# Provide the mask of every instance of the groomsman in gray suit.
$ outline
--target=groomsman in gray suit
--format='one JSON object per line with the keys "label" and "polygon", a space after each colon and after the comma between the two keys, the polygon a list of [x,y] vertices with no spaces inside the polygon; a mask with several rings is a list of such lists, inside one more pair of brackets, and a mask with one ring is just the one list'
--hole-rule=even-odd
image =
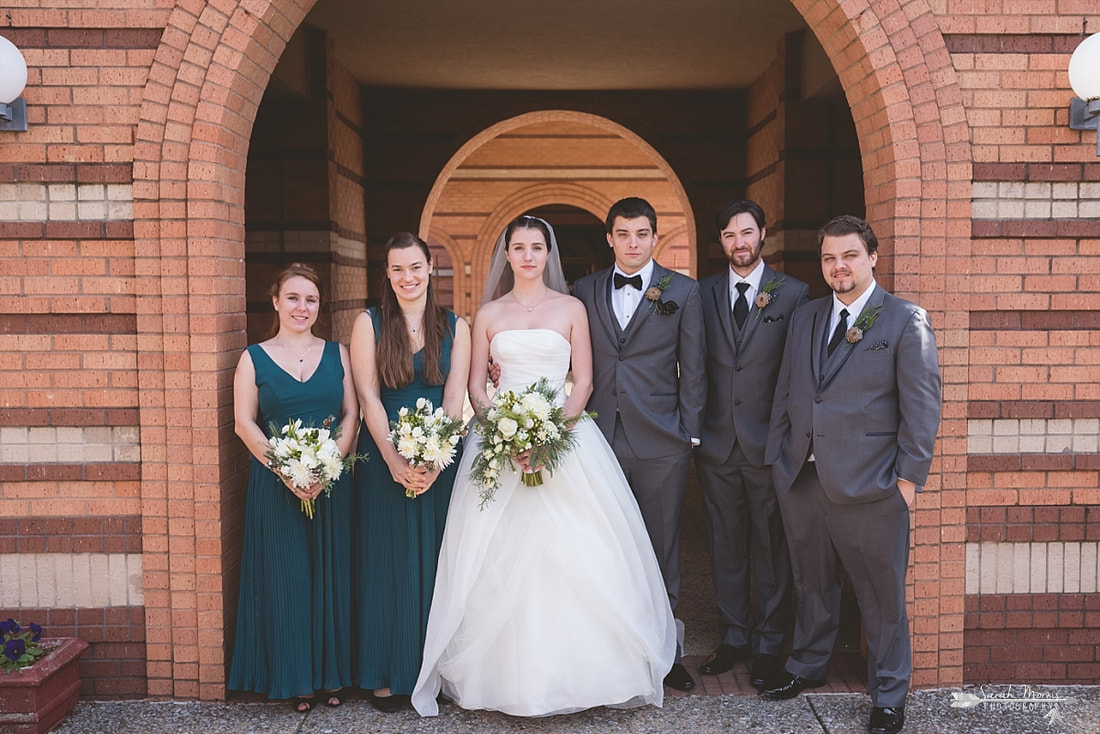
{"label": "groomsman in gray suit", "polygon": [[783,674],[765,684],[763,695],[775,699],[791,698],[806,689],[823,685],[837,632],[841,593],[840,568],[848,572],[860,610],[868,648],[868,684],[872,705],[868,730],[873,734],[893,734],[901,730],[911,670],[911,653],[905,591],[909,546],[910,509],[929,472],[940,418],[941,382],[935,338],[925,310],[884,291],[874,280],[878,241],[869,225],[855,216],[836,217],[821,228],[818,237],[822,274],[834,293],[798,309],[793,316],[776,391],[766,455],[773,472],[790,549],[798,600],[792,650]]}
{"label": "groomsman in gray suit", "polygon": [[[693,444],[699,441],[705,395],[704,342],[699,285],[693,279],[660,266],[652,258],[658,237],[656,212],[646,200],[631,196],[612,205],[606,220],[607,240],[615,255],[615,267],[578,279],[573,294],[584,303],[589,317],[593,356],[593,391],[587,407],[598,414],[596,421],[613,450],[639,504],[668,592],[671,606],[675,611],[680,585],[680,521]],[[679,660],[682,649],[682,623],[678,622],[677,660],[665,679],[665,684],[683,691],[694,687],[695,682]]]}
{"label": "groomsman in gray suit", "polygon": [[730,670],[737,661],[752,658],[750,677],[757,688],[777,675],[790,617],[791,575],[789,556],[770,470],[763,461],[776,382],[793,310],[809,300],[809,290],[805,283],[772,270],[761,258],[766,232],[764,210],[754,201],[734,201],[716,214],[716,231],[730,266],[701,282],[707,353],[706,368],[708,389],[701,444],[696,451],[696,468],[707,514],[714,583],[722,632],[721,643],[700,668],[703,674],[716,675]]}

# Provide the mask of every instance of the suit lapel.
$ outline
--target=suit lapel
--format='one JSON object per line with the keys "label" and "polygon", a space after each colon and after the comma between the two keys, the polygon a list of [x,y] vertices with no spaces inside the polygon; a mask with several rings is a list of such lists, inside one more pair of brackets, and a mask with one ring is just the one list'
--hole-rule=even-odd
{"label": "suit lapel", "polygon": [[729,272],[728,267],[725,274],[717,279],[713,285],[712,290],[713,306],[717,312],[722,330],[728,341],[731,349],[735,354],[737,350],[735,328],[730,306],[729,281]]}
{"label": "suit lapel", "polygon": [[[832,380],[858,347],[859,343],[850,343],[845,339],[830,358],[826,360],[823,366],[824,374],[819,388],[824,389]],[[865,305],[863,311],[876,306],[882,306],[885,298],[885,292],[881,287],[876,285],[875,290]],[[825,323],[828,324],[828,318]]]}
{"label": "suit lapel", "polygon": [[594,284],[595,291],[593,301],[596,309],[598,320],[602,326],[610,342],[618,347],[618,336],[621,331],[611,305],[610,282],[613,269],[608,269],[597,275]]}
{"label": "suit lapel", "polygon": [[824,333],[828,327],[828,314],[832,304],[831,299],[823,299],[824,303],[815,309],[810,331],[810,361],[812,373],[815,382],[820,385],[823,367],[822,362],[823,352],[822,348]]}

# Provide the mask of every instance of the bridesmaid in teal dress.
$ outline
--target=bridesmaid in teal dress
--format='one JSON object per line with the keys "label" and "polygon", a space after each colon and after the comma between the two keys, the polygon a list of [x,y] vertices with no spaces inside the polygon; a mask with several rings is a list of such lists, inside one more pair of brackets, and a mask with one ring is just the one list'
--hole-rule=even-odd
{"label": "bridesmaid in teal dress", "polygon": [[[359,437],[359,453],[368,453],[376,459],[357,469],[355,480],[357,509],[355,611],[357,642],[354,679],[379,711],[396,711],[406,703],[418,678],[439,550],[458,459],[443,471],[411,467],[388,440],[389,425],[402,406],[414,407],[418,397],[425,397],[452,417],[462,418],[470,358],[470,334],[467,322],[437,305],[431,283],[432,261],[427,244],[411,233],[398,233],[386,243],[386,277],[379,308],[359,314],[352,330],[351,357],[364,420]],[[411,500],[405,490],[418,493]]]}
{"label": "bridesmaid in teal dress", "polygon": [[[344,456],[353,448],[358,428],[359,410],[347,351],[341,344],[322,340],[311,333],[320,309],[320,281],[314,269],[295,263],[280,273],[271,289],[274,310],[273,338],[249,347],[241,356],[234,379],[235,430],[252,455],[247,488],[238,613],[228,689],[254,692],[276,699],[290,699],[297,712],[311,710],[317,690],[325,691],[325,704],[337,707],[342,701],[341,689],[351,684],[351,473],[346,471],[331,489],[331,496],[321,496],[321,484],[298,490],[267,467],[268,422],[281,426],[296,418],[318,427],[329,415],[338,419],[342,434],[337,443]],[[302,513],[301,500],[316,498],[314,519]]]}

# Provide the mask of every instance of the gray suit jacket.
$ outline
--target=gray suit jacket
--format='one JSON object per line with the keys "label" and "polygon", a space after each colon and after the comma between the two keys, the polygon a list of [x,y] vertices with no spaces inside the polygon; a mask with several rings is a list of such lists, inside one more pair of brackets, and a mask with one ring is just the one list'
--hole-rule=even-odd
{"label": "gray suit jacket", "polygon": [[892,295],[877,286],[867,306],[883,306],[876,321],[857,343],[843,342],[828,360],[823,347],[832,307],[832,296],[815,300],[794,312],[779,376],[766,451],[766,462],[772,465],[777,491],[789,491],[812,448],[820,483],[829,499],[840,504],[879,501],[895,491],[898,477],[924,485],[930,468],[941,412],[941,382],[935,338],[925,311],[916,305]]}
{"label": "gray suit jacket", "polygon": [[574,295],[584,303],[588,313],[593,351],[593,392],[587,408],[597,412],[597,424],[609,443],[613,441],[616,413],[620,416],[627,439],[636,455],[646,459],[673,455],[690,450],[690,438],[700,436],[705,391],[703,326],[699,285],[692,279],[654,263],[652,286],[667,276],[670,280],[660,300],[677,303],[678,309],[672,314],[657,313],[654,303],[643,297],[625,332],[619,326],[610,302],[612,268],[579,279],[574,286]]}
{"label": "gray suit jacket", "polygon": [[700,282],[706,338],[707,398],[700,446],[696,453],[697,458],[713,464],[723,463],[728,459],[736,442],[740,445],[748,460],[755,466],[763,466],[773,395],[793,310],[809,300],[809,289],[805,283],[780,273],[765,265],[760,287],[775,279],[781,282],[772,302],[760,311],[752,304],[742,329],[738,329],[732,315],[729,290],[730,274],[729,268]]}

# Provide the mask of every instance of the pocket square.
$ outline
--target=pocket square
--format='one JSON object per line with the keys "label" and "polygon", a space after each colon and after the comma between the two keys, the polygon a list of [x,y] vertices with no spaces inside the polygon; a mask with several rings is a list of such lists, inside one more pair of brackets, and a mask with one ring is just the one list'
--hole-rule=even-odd
{"label": "pocket square", "polygon": [[781,314],[774,317],[772,316],[765,316],[763,320],[764,323],[784,321],[784,316]]}
{"label": "pocket square", "polygon": [[888,345],[887,341],[881,340],[868,347],[865,351],[872,351],[886,349]]}

